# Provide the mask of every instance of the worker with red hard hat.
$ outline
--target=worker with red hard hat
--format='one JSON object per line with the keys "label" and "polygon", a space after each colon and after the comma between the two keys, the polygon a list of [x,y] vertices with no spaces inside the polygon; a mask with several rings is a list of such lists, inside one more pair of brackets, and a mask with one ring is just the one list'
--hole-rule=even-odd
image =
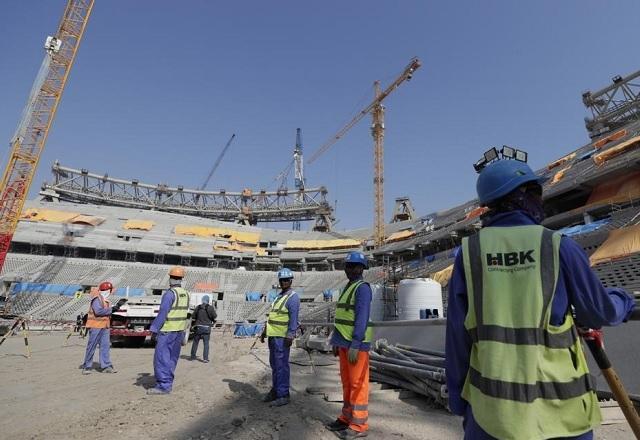
{"label": "worker with red hard hat", "polygon": [[84,361],[82,367],[82,374],[90,374],[92,369],[94,353],[97,347],[100,346],[99,356],[101,372],[108,373],[116,373],[110,359],[110,318],[112,313],[118,311],[127,300],[126,298],[122,298],[113,307],[108,299],[114,289],[112,283],[108,281],[104,281],[99,285],[98,289],[92,289],[87,321],[85,326],[88,330],[89,336]]}

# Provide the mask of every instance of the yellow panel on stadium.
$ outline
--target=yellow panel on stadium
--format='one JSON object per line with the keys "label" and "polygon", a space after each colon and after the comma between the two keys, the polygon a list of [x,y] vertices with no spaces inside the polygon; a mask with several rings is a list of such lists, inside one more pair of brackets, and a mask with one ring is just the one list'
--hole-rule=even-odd
{"label": "yellow panel on stadium", "polygon": [[361,243],[357,240],[353,239],[334,239],[332,240],[288,240],[285,246],[285,249],[299,249],[303,250],[320,249],[333,249],[350,248],[359,247]]}
{"label": "yellow panel on stadium", "polygon": [[155,223],[153,221],[145,220],[130,219],[123,225],[123,229],[129,230],[134,229],[148,231],[152,229]]}

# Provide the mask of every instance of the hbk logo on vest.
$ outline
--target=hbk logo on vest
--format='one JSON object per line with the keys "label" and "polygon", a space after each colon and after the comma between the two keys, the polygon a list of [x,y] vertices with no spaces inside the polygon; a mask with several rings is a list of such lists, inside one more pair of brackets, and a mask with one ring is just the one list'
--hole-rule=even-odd
{"label": "hbk logo on vest", "polygon": [[534,263],[536,262],[532,255],[535,250],[531,249],[526,251],[511,252],[505,253],[497,253],[493,254],[489,253],[486,254],[486,260],[487,266],[508,266],[523,265],[529,263]]}

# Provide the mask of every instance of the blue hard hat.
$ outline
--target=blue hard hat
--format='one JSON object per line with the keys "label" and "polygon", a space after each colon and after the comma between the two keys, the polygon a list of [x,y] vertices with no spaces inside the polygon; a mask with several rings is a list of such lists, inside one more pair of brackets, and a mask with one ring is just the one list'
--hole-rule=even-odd
{"label": "blue hard hat", "polygon": [[498,160],[488,165],[481,171],[476,184],[476,188],[480,204],[486,205],[508,194],[525,183],[531,182],[535,182],[541,185],[546,179],[536,175],[530,167],[526,163],[515,160]]}
{"label": "blue hard hat", "polygon": [[368,268],[368,264],[366,256],[361,252],[357,251],[353,251],[348,253],[345,259],[345,263],[355,263],[363,265],[365,269]]}
{"label": "blue hard hat", "polygon": [[293,273],[290,269],[286,268],[282,268],[278,273],[278,279],[292,279],[294,278],[294,274]]}
{"label": "blue hard hat", "polygon": [[210,299],[208,295],[204,295],[202,298],[202,303],[204,303],[209,304],[210,300]]}

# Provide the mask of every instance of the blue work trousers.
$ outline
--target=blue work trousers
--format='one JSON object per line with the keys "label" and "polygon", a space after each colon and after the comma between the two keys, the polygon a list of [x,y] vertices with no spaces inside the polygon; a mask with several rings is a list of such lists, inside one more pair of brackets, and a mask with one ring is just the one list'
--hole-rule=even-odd
{"label": "blue work trousers", "polygon": [[154,355],[154,372],[156,383],[155,387],[165,392],[171,392],[174,378],[174,374],[180,354],[184,333],[183,331],[173,332],[161,332],[157,333],[156,345]]}
{"label": "blue work trousers", "polygon": [[272,369],[272,388],[275,392],[277,398],[289,396],[290,378],[290,370],[289,361],[290,347],[285,347],[285,338],[279,337],[268,337],[268,344],[270,351],[270,365]]}
{"label": "blue work trousers", "polygon": [[197,351],[200,339],[201,341],[202,339],[204,348],[203,351],[203,360],[209,360],[209,350],[210,332],[210,328],[199,329],[199,325],[196,329],[193,339],[191,351],[191,358],[195,359],[197,355]]}
{"label": "blue work trousers", "polygon": [[[472,412],[471,407],[467,405],[467,409],[463,419],[463,426],[465,433],[464,440],[497,440],[484,431],[477,423],[474,418]],[[589,431],[585,433],[577,436],[558,438],[549,440],[593,440],[593,431]]]}
{"label": "blue work trousers", "polygon": [[92,368],[94,354],[97,347],[100,346],[99,357],[101,369],[113,366],[110,359],[110,328],[89,328],[89,338],[87,343],[85,356],[83,366],[84,369],[88,369]]}

